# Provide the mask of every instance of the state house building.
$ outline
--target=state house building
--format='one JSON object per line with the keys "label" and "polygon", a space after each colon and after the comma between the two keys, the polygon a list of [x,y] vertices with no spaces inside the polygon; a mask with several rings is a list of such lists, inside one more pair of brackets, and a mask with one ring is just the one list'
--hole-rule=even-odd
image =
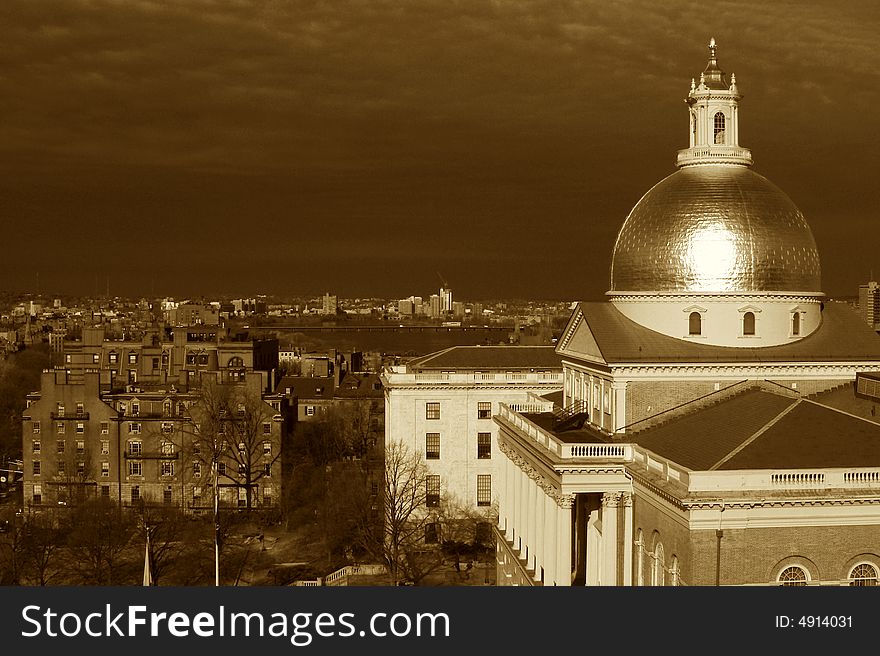
{"label": "state house building", "polygon": [[804,216],[784,192],[752,169],[751,152],[739,144],[740,94],[735,77],[719,68],[713,39],[708,64],[687,93],[688,147],[677,153],[677,170],[650,189],[628,214],[614,244],[608,301],[578,304],[555,350],[562,360],[564,392],[522,411],[502,403],[497,414],[499,463],[498,584],[515,585],[877,585],[880,566],[880,386],[880,337],[848,306],[823,300],[817,247]]}

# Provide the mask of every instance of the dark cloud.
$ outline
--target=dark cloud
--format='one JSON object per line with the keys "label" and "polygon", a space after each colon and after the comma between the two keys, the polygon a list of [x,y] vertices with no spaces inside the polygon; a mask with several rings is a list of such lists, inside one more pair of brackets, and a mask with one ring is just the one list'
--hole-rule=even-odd
{"label": "dark cloud", "polygon": [[35,266],[42,269],[41,285],[63,291],[88,291],[105,268],[134,293],[193,293],[209,287],[289,292],[334,289],[341,294],[423,294],[435,286],[438,268],[466,296],[594,297],[607,289],[610,248],[627,211],[652,184],[672,171],[673,152],[684,145],[686,118],[681,100],[704,65],[708,37],[717,37],[720,61],[743,88],[742,141],[754,151],[757,169],[789,193],[811,222],[821,250],[826,291],[849,294],[868,275],[878,244],[863,228],[877,214],[869,194],[877,168],[875,107],[880,99],[880,76],[872,64],[878,11],[873,3],[650,2],[422,0],[416,3],[373,0],[279,1],[7,0],[0,5],[0,213],[9,253],[0,263],[0,284],[13,288],[31,287]]}

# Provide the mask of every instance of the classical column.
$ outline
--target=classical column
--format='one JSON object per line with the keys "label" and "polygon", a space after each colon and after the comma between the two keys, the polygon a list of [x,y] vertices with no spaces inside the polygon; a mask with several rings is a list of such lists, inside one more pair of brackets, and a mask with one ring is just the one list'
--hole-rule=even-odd
{"label": "classical column", "polygon": [[544,524],[545,506],[545,499],[546,495],[544,489],[540,485],[536,485],[537,495],[535,509],[535,519],[534,523],[536,527],[535,554],[535,574],[536,580],[541,581],[541,568],[544,564],[546,556],[545,551],[545,528]]}
{"label": "classical column", "polygon": [[622,585],[627,586],[632,586],[633,554],[633,497],[631,493],[622,493],[621,498],[621,503],[624,507],[623,546],[623,576]]}
{"label": "classical column", "polygon": [[626,424],[626,382],[613,382],[611,386],[612,402],[612,420],[613,424],[612,429],[615,432],[620,431]]}
{"label": "classical column", "polygon": [[520,478],[522,473],[516,463],[512,463],[511,469],[512,471],[512,482],[514,505],[511,515],[512,526],[511,541],[515,549],[519,548],[521,533],[521,522],[522,499],[521,492],[522,488]]}
{"label": "classical column", "polygon": [[545,545],[544,567],[545,569],[545,583],[551,584],[557,581],[557,573],[556,568],[558,544],[558,524],[557,505],[553,496],[547,494],[544,498],[544,523]]}
{"label": "classical column", "polygon": [[525,471],[520,470],[520,492],[521,506],[519,514],[519,535],[521,536],[520,557],[522,560],[526,560],[526,551],[528,547],[528,506],[529,496],[528,492],[529,478]]}
{"label": "classical column", "polygon": [[529,549],[528,551],[529,557],[527,566],[536,569],[534,565],[535,560],[537,528],[536,517],[536,506],[538,486],[536,479],[529,476],[527,477],[528,493],[528,503],[526,517],[527,524],[526,531],[528,545]]}
{"label": "classical column", "polygon": [[617,560],[618,526],[618,509],[621,496],[619,492],[604,492],[602,500],[602,532],[603,554],[603,571],[600,583],[605,586],[614,586],[618,584],[617,574],[618,564]]}
{"label": "classical column", "polygon": [[506,540],[512,542],[513,540],[514,522],[514,518],[517,506],[516,507],[515,489],[514,485],[515,477],[515,466],[510,456],[506,454],[505,457],[506,464],[505,465],[506,476],[505,481],[505,495],[507,499],[506,527],[505,536]]}
{"label": "classical column", "polygon": [[573,495],[561,495],[559,499],[556,512],[557,516],[557,553],[556,576],[557,585],[566,586],[571,586],[572,560],[572,515],[571,510],[574,500]]}

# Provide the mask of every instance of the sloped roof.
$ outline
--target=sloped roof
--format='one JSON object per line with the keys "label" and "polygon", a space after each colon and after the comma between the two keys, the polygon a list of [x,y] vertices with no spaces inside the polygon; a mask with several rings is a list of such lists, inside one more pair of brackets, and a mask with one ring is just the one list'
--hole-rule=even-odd
{"label": "sloped roof", "polygon": [[461,369],[470,370],[500,370],[526,369],[539,370],[562,369],[561,358],[555,351],[554,346],[455,346],[411,360],[406,364],[409,372]]}
{"label": "sloped roof", "polygon": [[[880,338],[847,304],[831,302],[825,305],[820,326],[813,334],[784,345],[761,347],[728,347],[703,344],[667,336],[636,323],[625,316],[610,302],[579,302],[574,317],[580,311],[606,363],[657,362],[801,362],[850,361],[880,360]],[[565,350],[560,343],[559,351]]]}
{"label": "sloped roof", "polygon": [[806,399],[791,398],[763,390],[753,389],[721,401],[717,404],[674,419],[630,436],[625,439],[687,468],[699,471],[714,470],[787,469],[841,467],[880,467],[880,424],[851,415]]}
{"label": "sloped roof", "polygon": [[275,388],[280,393],[287,393],[287,389],[290,388],[290,395],[296,397],[301,400],[331,400],[334,395],[334,388],[335,380],[333,376],[325,377],[295,376],[284,376]]}
{"label": "sloped roof", "polygon": [[384,398],[384,392],[379,374],[369,373],[354,373],[346,372],[336,389],[335,394],[336,398],[356,399],[363,398]]}

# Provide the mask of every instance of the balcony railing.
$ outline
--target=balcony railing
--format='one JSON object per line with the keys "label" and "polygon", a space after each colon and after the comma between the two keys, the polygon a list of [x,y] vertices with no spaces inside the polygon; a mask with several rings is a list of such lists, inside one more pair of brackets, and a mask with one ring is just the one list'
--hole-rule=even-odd
{"label": "balcony railing", "polygon": [[677,166],[700,163],[733,163],[751,165],[753,162],[750,150],[739,146],[719,145],[707,145],[679,150],[677,154]]}
{"label": "balcony railing", "polygon": [[771,490],[794,490],[863,489],[880,490],[880,468],[844,469],[772,470],[694,472],[690,474],[690,491]]}
{"label": "balcony railing", "polygon": [[49,417],[53,420],[89,420],[89,412],[63,413],[51,412]]}
{"label": "balcony railing", "polygon": [[486,373],[399,373],[389,372],[384,375],[390,385],[433,384],[455,385],[508,384],[561,385],[563,381],[563,374],[559,372],[508,372]]}

